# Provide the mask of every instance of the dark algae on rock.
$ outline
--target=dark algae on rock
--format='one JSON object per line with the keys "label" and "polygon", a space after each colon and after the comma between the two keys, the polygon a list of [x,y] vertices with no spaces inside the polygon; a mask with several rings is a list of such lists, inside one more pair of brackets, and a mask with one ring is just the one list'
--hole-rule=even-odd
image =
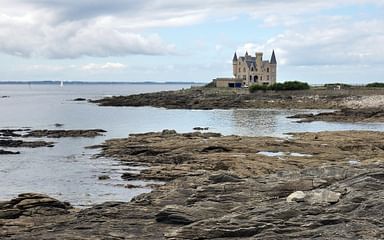
{"label": "dark algae on rock", "polygon": [[[4,217],[0,219],[0,239],[143,239],[325,239],[384,239],[384,204],[382,200],[384,196],[384,138],[381,132],[354,131],[309,133],[294,133],[292,138],[222,136],[218,134],[197,132],[181,134],[169,130],[163,132],[132,135],[128,138],[108,140],[102,146],[101,156],[110,157],[129,163],[150,166],[139,173],[130,175],[130,179],[162,179],[166,184],[157,187],[150,193],[139,195],[130,202],[107,202],[81,211],[68,208],[46,196],[37,198],[46,200],[28,200],[20,205],[20,199],[0,203],[0,208]],[[303,153],[280,156],[267,156],[259,153],[268,152]],[[46,201],[54,204],[43,205]],[[45,207],[40,214],[40,207]]]}

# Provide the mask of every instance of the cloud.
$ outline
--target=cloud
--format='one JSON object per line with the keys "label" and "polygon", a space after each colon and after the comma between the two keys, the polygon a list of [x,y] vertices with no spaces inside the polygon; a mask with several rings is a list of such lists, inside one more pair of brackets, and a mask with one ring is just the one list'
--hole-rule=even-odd
{"label": "cloud", "polygon": [[[311,14],[335,7],[369,3],[375,6],[384,6],[384,0],[337,0],[329,1],[315,0],[311,1],[303,0],[235,0],[186,0],[182,1],[166,0],[113,0],[109,1],[101,0],[1,0],[0,17],[0,51],[14,56],[31,57],[43,57],[55,59],[70,58],[79,58],[84,56],[99,57],[121,56],[142,54],[143,55],[170,55],[179,54],[175,44],[164,41],[160,35],[156,33],[156,29],[162,28],[179,27],[201,23],[214,19],[235,19],[245,15],[258,20],[263,23],[265,27],[277,26],[294,27],[306,21]],[[289,38],[307,42],[306,36],[298,37],[304,33],[294,29],[290,32],[285,32],[272,43],[282,43],[281,50],[289,53],[293,46],[287,48]]]}
{"label": "cloud", "polygon": [[284,65],[306,66],[311,65],[363,65],[382,64],[384,61],[384,49],[379,47],[384,41],[384,20],[360,20],[352,21],[339,19],[337,23],[329,24],[320,24],[328,19],[321,19],[321,21],[309,27],[299,27],[287,30],[264,42],[246,43],[238,47],[237,51],[242,55],[246,50],[250,53],[257,51],[263,51],[267,53],[275,49],[279,64]]}
{"label": "cloud", "polygon": [[[159,35],[132,30],[131,28],[125,27],[129,23],[126,19],[113,16],[95,15],[88,19],[86,13],[82,18],[71,20],[70,16],[63,17],[61,11],[66,11],[59,6],[71,5],[71,1],[66,5],[64,1],[58,1],[59,4],[57,8],[53,8],[47,1],[32,1],[27,4],[22,1],[14,1],[17,3],[9,2],[0,9],[0,51],[11,55],[25,57],[44,57],[56,59],[65,58],[78,58],[84,56],[98,57],[123,56],[135,54],[150,55],[161,55],[176,54],[176,49],[174,45],[163,41]],[[46,4],[44,7],[40,4]],[[36,5],[30,4],[35,2]]]}
{"label": "cloud", "polygon": [[157,55],[176,54],[175,45],[166,43],[157,34],[142,34],[118,29],[114,27],[112,21],[99,18],[89,22],[65,22],[55,25],[40,24],[37,20],[39,13],[31,13],[29,16],[15,17],[0,15],[0,50],[8,54],[25,57],[41,56],[51,58],[77,58],[83,56],[101,57],[116,56],[122,56],[134,54],[153,55]]}
{"label": "cloud", "polygon": [[56,65],[38,64],[35,64],[33,65],[23,66],[21,70],[33,71],[40,72],[60,72],[69,69],[69,67],[68,66]]}
{"label": "cloud", "polygon": [[127,67],[125,64],[119,63],[114,63],[108,62],[104,64],[100,64],[92,63],[86,64],[82,66],[81,67],[82,70],[90,71],[107,70],[116,70],[123,69]]}

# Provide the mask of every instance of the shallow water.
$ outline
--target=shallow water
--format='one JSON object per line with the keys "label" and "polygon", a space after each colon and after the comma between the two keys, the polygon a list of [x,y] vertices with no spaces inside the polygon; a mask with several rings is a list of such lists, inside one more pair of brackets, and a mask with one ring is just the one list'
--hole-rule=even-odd
{"label": "shallow water", "polygon": [[[287,119],[286,116],[307,112],[306,110],[279,110],[275,109],[259,110],[170,110],[147,107],[101,107],[85,102],[75,102],[70,100],[81,97],[94,99],[112,95],[125,95],[134,93],[186,88],[190,85],[101,85],[67,85],[62,88],[54,85],[0,85],[0,96],[11,96],[7,98],[0,98],[0,128],[11,128],[30,127],[36,129],[56,129],[55,123],[64,124],[62,129],[80,129],[101,128],[108,131],[105,136],[93,138],[75,138],[53,139],[56,143],[54,148],[21,149],[21,155],[0,155],[0,199],[8,199],[22,192],[39,192],[46,193],[61,200],[69,201],[76,206],[85,206],[106,201],[128,201],[137,194],[150,191],[149,187],[143,187],[131,189],[124,187],[127,183],[143,186],[147,183],[139,181],[123,181],[119,175],[130,167],[110,159],[91,159],[99,150],[84,149],[85,146],[100,144],[106,139],[121,137],[126,137],[131,133],[136,133],[152,131],[160,131],[164,129],[174,129],[180,132],[190,132],[195,127],[209,127],[209,131],[218,132],[227,135],[231,134],[255,136],[268,136],[287,137],[283,133],[292,132],[347,130],[373,130],[384,131],[384,124],[350,123],[327,123],[323,122],[301,123],[295,123],[295,119]],[[104,180],[97,180],[100,175],[108,175],[112,179]],[[139,170],[132,168],[128,170]],[[308,112],[317,112],[312,110]]]}

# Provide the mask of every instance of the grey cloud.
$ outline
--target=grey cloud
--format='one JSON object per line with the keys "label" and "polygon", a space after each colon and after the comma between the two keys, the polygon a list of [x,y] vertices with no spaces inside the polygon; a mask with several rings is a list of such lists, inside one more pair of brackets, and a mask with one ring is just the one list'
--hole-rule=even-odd
{"label": "grey cloud", "polygon": [[[177,53],[175,47],[170,43],[165,43],[160,36],[149,34],[143,34],[143,30],[149,31],[153,28],[159,27],[182,26],[197,23],[213,17],[248,15],[262,19],[269,15],[281,11],[287,16],[295,16],[300,12],[315,12],[339,4],[348,4],[366,2],[382,4],[384,0],[346,0],[320,1],[294,0],[290,1],[280,0],[187,0],[180,1],[166,0],[31,0],[2,0],[2,7],[0,11],[0,51],[13,55],[22,56],[42,56],[52,58],[75,58],[83,56],[105,57],[110,56],[121,56],[133,54],[160,55]],[[296,47],[288,41],[296,37],[285,34],[285,38],[279,38],[273,43],[291,51]],[[270,20],[275,24],[287,19]],[[295,62],[293,58],[288,61]],[[295,39],[300,42],[303,39]]]}
{"label": "grey cloud", "polygon": [[269,51],[275,47],[278,60],[283,65],[303,66],[320,65],[369,65],[382,64],[384,61],[384,49],[380,47],[384,41],[384,18],[383,20],[367,21],[358,21],[354,22],[348,21],[342,21],[333,26],[323,25],[319,23],[311,28],[296,28],[285,32],[263,43],[248,43],[238,48],[238,52],[251,51]]}
{"label": "grey cloud", "polygon": [[145,1],[135,0],[111,0],[107,1],[103,0],[19,0],[19,1],[35,7],[40,8],[47,9],[56,12],[58,18],[62,21],[72,21],[92,18],[100,16],[122,14],[122,13],[135,15],[135,14],[145,7]]}
{"label": "grey cloud", "polygon": [[284,14],[289,14],[303,12],[317,11],[321,9],[342,4],[351,4],[363,2],[371,2],[379,5],[382,0],[341,0],[327,1],[315,0],[311,1],[303,0],[293,0],[289,1],[281,0],[185,0],[181,1],[167,0],[67,0],[13,0],[13,2],[26,4],[40,8],[48,9],[56,12],[61,21],[84,19],[112,15],[124,15],[127,17],[144,17],[148,19],[161,15],[165,17],[176,13],[193,11],[196,12],[205,12],[209,15],[224,14],[244,14],[256,16],[274,13],[284,10]]}

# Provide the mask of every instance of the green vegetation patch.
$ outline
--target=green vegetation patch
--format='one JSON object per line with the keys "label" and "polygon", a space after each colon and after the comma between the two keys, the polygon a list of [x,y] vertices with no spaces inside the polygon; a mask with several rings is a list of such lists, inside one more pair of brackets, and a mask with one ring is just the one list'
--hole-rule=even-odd
{"label": "green vegetation patch", "polygon": [[366,87],[379,88],[384,88],[384,83],[374,82],[375,83],[370,83],[366,85]]}
{"label": "green vegetation patch", "polygon": [[298,90],[305,90],[310,89],[310,88],[309,84],[305,82],[295,81],[289,81],[282,83],[278,83],[270,85],[252,85],[248,88],[250,92],[261,91],[259,90],[264,91],[270,90],[277,91]]}

